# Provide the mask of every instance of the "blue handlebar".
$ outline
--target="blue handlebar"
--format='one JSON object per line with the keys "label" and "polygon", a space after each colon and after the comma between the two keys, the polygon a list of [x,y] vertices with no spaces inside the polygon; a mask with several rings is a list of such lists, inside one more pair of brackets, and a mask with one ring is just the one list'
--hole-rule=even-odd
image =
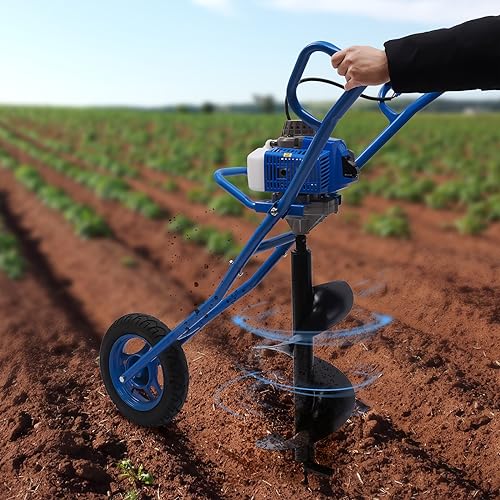
{"label": "blue handlebar", "polygon": [[[287,88],[287,100],[290,107],[300,119],[316,131],[316,136],[320,136],[317,141],[319,147],[315,149],[314,154],[319,153],[322,144],[326,141],[340,119],[367,87],[358,87],[343,93],[327,114],[322,122],[317,119],[302,107],[297,97],[297,89],[310,57],[315,52],[322,52],[331,56],[341,49],[331,43],[323,41],[317,41],[306,46],[299,55],[291,75]],[[362,168],[365,164],[412,116],[441,95],[441,92],[430,92],[422,95],[401,112],[397,113],[381,100],[378,105],[382,113],[387,117],[389,124],[376,138],[356,159],[358,168]],[[389,81],[381,87],[379,94],[379,98],[384,98],[392,87]],[[309,149],[313,149],[311,144]]]}
{"label": "blue handlebar", "polygon": [[[328,42],[322,41],[317,41],[306,46],[299,55],[289,80],[287,88],[287,99],[291,108],[301,120],[315,130],[318,130],[322,123],[316,118],[302,107],[297,97],[297,88],[301,79],[310,57],[315,52],[322,52],[331,56],[342,49]],[[359,88],[344,92],[339,101],[342,100],[349,104],[339,115],[333,124],[332,130],[341,117],[354,102],[364,90],[367,87],[359,87]],[[343,107],[339,107],[340,112]]]}

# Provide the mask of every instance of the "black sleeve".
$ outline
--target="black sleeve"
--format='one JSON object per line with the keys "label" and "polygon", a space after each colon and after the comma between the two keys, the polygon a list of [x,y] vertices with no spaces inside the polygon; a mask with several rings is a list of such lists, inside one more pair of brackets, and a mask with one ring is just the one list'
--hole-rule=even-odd
{"label": "black sleeve", "polygon": [[443,29],[412,35],[399,39],[387,41],[384,45],[387,56],[391,82],[395,92],[421,92],[480,89],[486,90],[500,89],[500,16],[490,16],[464,23],[448,29]]}

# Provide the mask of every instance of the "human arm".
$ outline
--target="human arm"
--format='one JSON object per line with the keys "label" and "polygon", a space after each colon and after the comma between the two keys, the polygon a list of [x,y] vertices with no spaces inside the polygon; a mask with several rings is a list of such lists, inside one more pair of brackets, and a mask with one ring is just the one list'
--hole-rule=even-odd
{"label": "human arm", "polygon": [[332,56],[332,64],[342,76],[346,76],[346,90],[362,85],[372,85],[384,83],[390,79],[393,89],[397,92],[426,92],[435,91],[481,89],[500,89],[500,16],[490,16],[461,24],[448,29],[440,29],[388,41],[384,44],[385,51],[372,48],[355,46],[338,52]]}

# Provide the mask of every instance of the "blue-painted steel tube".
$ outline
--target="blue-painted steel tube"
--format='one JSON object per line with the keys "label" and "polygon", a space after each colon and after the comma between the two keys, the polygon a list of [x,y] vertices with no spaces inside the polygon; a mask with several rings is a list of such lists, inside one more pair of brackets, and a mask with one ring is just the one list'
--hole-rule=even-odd
{"label": "blue-painted steel tube", "polygon": [[441,92],[425,93],[412,103],[400,113],[398,114],[391,110],[383,103],[385,107],[384,113],[390,121],[389,125],[377,136],[374,140],[356,159],[357,168],[362,168],[371,157],[380,150],[382,146],[400,130],[402,126],[406,124],[415,114],[441,95]]}
{"label": "blue-painted steel tube", "polygon": [[244,193],[224,177],[228,176],[241,175],[246,175],[247,171],[247,167],[231,167],[233,168],[219,169],[214,173],[214,177],[217,183],[230,194],[234,197],[241,203],[245,206],[251,209],[255,209],[256,203],[252,200]]}
{"label": "blue-painted steel tube", "polygon": [[218,315],[237,301],[257,286],[272,269],[280,259],[288,250],[293,243],[289,242],[276,248],[269,257],[254,274],[251,278],[244,283],[225,298],[219,297],[215,294],[208,299],[200,308],[195,311],[183,322],[176,327],[126,371],[120,376],[120,381],[124,383],[131,379],[134,375],[144,368],[156,357],[163,351],[167,349],[174,341],[178,339],[184,343]]}
{"label": "blue-painted steel tube", "polygon": [[[217,183],[225,190],[245,206],[259,213],[267,213],[273,205],[273,203],[269,201],[255,201],[250,198],[236,186],[226,179],[227,177],[247,174],[247,167],[230,167],[228,168],[222,168],[215,171],[214,176]],[[300,204],[291,204],[288,214],[296,216],[302,216],[304,212],[304,205]]]}
{"label": "blue-painted steel tube", "polygon": [[297,93],[297,88],[301,79],[310,57],[315,52],[323,52],[330,56],[339,51],[340,49],[331,43],[323,41],[317,41],[306,46],[300,53],[289,80],[286,93],[288,102],[290,107],[300,119],[317,131],[323,123],[304,109],[298,100]]}
{"label": "blue-painted steel tube", "polygon": [[293,243],[295,240],[295,235],[292,231],[281,235],[276,236],[263,241],[257,248],[255,252],[256,253],[262,252],[278,246],[284,245],[288,243]]}
{"label": "blue-painted steel tube", "polygon": [[271,255],[254,274],[254,275],[210,310],[205,319],[194,325],[188,335],[183,335],[178,339],[184,342],[191,338],[195,333],[218,315],[256,287],[265,277],[290,248],[292,244],[291,242],[277,247]]}

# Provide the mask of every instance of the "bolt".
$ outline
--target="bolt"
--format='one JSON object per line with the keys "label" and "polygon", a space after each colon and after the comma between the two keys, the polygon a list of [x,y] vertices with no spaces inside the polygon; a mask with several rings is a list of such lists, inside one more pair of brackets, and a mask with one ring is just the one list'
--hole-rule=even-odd
{"label": "bolt", "polygon": [[121,376],[120,375],[119,380],[121,383],[125,383],[125,380],[124,376]]}
{"label": "bolt", "polygon": [[278,213],[278,209],[276,207],[272,207],[270,211],[270,213],[274,218]]}

